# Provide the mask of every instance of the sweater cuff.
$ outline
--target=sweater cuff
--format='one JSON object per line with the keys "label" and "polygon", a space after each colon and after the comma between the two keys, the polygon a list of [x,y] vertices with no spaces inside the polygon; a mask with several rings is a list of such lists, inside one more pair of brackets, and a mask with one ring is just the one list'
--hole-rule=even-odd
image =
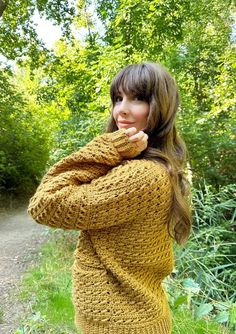
{"label": "sweater cuff", "polygon": [[111,136],[111,140],[114,146],[117,150],[120,155],[124,158],[133,158],[140,154],[141,153],[139,148],[136,144],[135,142],[131,142],[129,139],[128,135],[125,133],[125,129],[121,129],[114,132],[107,134]]}

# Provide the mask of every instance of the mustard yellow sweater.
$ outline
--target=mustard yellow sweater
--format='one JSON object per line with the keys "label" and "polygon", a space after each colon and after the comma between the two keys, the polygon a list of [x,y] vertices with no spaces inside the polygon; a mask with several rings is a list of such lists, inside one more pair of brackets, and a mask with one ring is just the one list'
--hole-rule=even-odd
{"label": "mustard yellow sweater", "polygon": [[44,177],[35,194],[30,200],[28,211],[37,223],[44,224],[57,228],[81,230],[73,267],[73,300],[75,307],[77,326],[81,329],[83,334],[171,334],[171,318],[164,290],[161,284],[164,278],[172,272],[173,264],[172,239],[168,232],[168,216],[172,201],[172,190],[167,170],[161,164],[143,159],[133,159],[138,153],[136,143],[130,142],[123,128],[112,133],[108,133],[98,136],[80,150],[66,157],[52,167]]}

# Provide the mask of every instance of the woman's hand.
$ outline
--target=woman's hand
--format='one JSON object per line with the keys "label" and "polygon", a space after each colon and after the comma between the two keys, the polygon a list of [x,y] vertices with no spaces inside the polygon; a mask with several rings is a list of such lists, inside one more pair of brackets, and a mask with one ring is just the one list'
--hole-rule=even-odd
{"label": "woman's hand", "polygon": [[148,144],[148,135],[141,130],[142,131],[138,131],[135,127],[131,127],[131,128],[126,129],[125,133],[129,136],[129,140],[132,142],[136,143],[136,144],[140,151],[140,153],[147,148]]}

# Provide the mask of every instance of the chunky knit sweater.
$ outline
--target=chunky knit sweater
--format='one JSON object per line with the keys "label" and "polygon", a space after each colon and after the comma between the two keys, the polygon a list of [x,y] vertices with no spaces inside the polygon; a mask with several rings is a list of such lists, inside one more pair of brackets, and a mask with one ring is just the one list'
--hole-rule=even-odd
{"label": "chunky knit sweater", "polygon": [[54,165],[44,177],[35,194],[30,201],[28,211],[37,223],[44,224],[57,228],[81,230],[77,247],[75,253],[75,259],[73,267],[73,299],[76,314],[75,321],[84,334],[166,334],[171,332],[171,317],[165,293],[161,284],[164,278],[172,272],[173,264],[172,239],[168,232],[168,219],[172,201],[172,190],[168,173],[163,165],[150,160],[140,159],[131,159],[138,155],[137,145],[129,140],[123,128],[112,133],[108,133],[98,136],[80,150],[66,157]]}

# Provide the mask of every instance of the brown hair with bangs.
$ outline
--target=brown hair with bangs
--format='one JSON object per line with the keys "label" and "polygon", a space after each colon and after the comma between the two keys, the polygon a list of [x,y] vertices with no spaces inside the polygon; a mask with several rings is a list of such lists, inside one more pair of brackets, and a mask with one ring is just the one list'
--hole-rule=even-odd
{"label": "brown hair with bangs", "polygon": [[[145,63],[129,65],[119,72],[112,82],[110,90],[110,96],[114,107],[116,97],[120,95],[120,89],[126,94],[137,96],[149,103],[150,107],[150,111],[148,116],[146,129],[143,131],[149,135],[147,149],[140,153],[135,159],[150,159],[164,164],[169,172],[171,181],[173,188],[173,203],[170,212],[171,215],[168,229],[173,231],[175,240],[181,245],[188,239],[191,229],[192,222],[189,197],[189,190],[190,188],[184,173],[187,151],[184,142],[177,133],[176,126],[176,115],[179,105],[179,94],[177,86],[174,79],[166,69],[159,64],[149,62]],[[119,130],[111,113],[106,132],[113,132]]]}

